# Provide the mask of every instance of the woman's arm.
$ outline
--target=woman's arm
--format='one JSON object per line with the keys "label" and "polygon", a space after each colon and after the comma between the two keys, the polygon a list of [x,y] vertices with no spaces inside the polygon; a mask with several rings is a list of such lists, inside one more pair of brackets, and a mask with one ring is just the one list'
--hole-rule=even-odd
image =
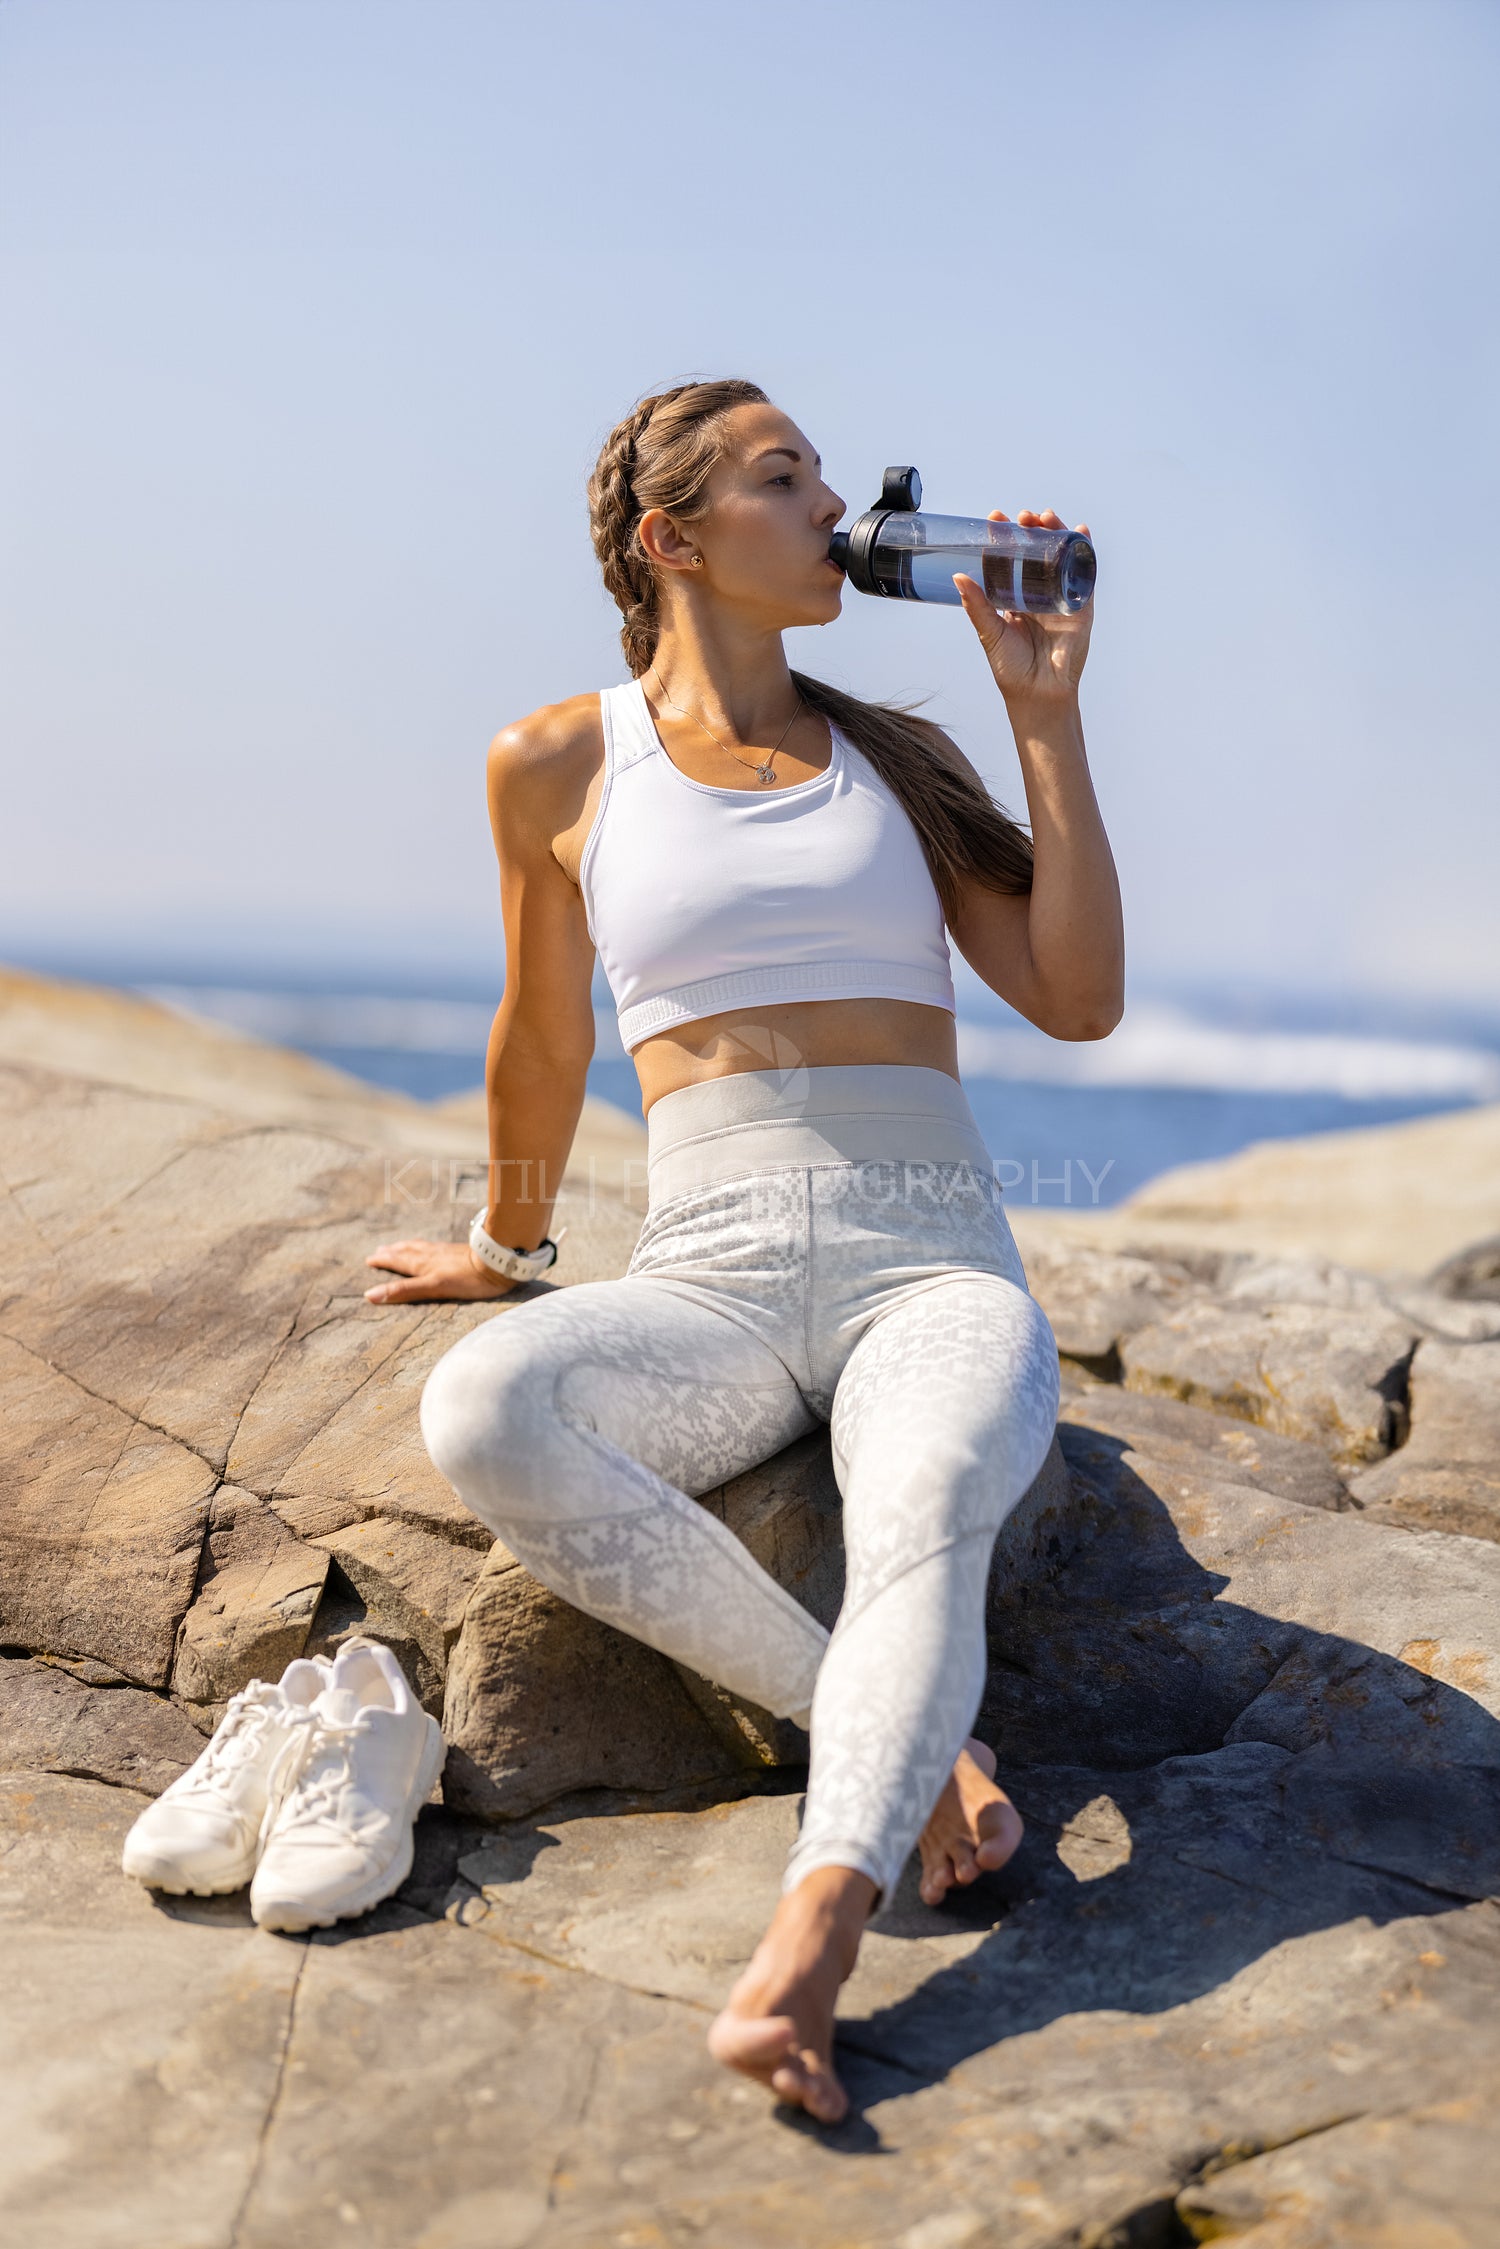
{"label": "woman's arm", "polygon": [[[966,885],[962,908],[951,930],[960,951],[988,986],[1039,1028],[1062,1040],[1090,1040],[1105,1037],[1121,1019],[1124,991],[1123,917],[1116,870],[1089,773],[1077,695],[1091,631],[1093,604],[1068,616],[998,612],[975,580],[963,574],[955,581],[1007,707],[1020,757],[1035,855],[1033,887],[1027,896],[1006,897],[974,881]],[[1018,514],[1021,525],[1064,528],[1055,512]],[[960,760],[975,780],[985,785],[968,760]]]}
{"label": "woman's arm", "polygon": [[[489,754],[488,797],[500,879],[506,962],[505,988],[489,1039],[486,1066],[490,1154],[486,1231],[503,1245],[528,1251],[547,1239],[564,1168],[581,1114],[594,1039],[591,991],[594,956],[580,895],[553,853],[553,840],[577,813],[581,750],[588,755],[586,697],[544,710],[497,735]],[[376,1303],[499,1297],[520,1284],[493,1274],[461,1243],[416,1240],[382,1245],[365,1261],[401,1276],[365,1292]]]}

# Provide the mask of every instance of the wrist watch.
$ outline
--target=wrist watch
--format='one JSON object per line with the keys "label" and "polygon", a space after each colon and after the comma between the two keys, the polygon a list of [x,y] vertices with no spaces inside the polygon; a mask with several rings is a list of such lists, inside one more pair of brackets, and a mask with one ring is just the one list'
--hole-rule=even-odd
{"label": "wrist watch", "polygon": [[472,1252],[484,1265],[502,1277],[529,1281],[548,1269],[557,1261],[559,1244],[568,1229],[563,1227],[556,1238],[548,1237],[532,1251],[504,1247],[495,1241],[484,1228],[487,1206],[475,1215],[469,1234],[469,1245]]}

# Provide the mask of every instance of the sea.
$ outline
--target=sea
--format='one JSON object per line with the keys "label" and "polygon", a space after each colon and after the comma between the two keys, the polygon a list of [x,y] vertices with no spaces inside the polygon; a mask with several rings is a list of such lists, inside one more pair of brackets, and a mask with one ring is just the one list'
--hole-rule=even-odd
{"label": "sea", "polygon": [[[1021,1019],[957,960],[959,1073],[1010,1203],[1106,1209],[1176,1165],[1227,1156],[1253,1142],[1381,1124],[1500,1100],[1500,995],[1491,1006],[1350,993],[1290,991],[1247,983],[1132,988],[1121,1024],[1105,1041],[1060,1043]],[[419,989],[398,989],[390,975],[362,987],[358,977],[215,972],[201,981],[174,965],[169,973],[136,974],[124,985],[181,1012],[303,1051],[373,1084],[432,1101],[482,1086],[486,1045],[499,993],[474,981],[428,974]],[[642,1106],[634,1067],[622,1047],[603,977],[595,986],[596,1049],[586,1090],[638,1117]],[[92,981],[122,982],[95,970]]]}

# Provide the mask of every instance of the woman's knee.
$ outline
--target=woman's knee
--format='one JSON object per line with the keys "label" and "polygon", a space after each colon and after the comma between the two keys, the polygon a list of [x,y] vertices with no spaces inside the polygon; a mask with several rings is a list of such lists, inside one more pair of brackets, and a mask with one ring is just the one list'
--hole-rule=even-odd
{"label": "woman's knee", "polygon": [[538,1465],[546,1459],[553,1382],[545,1353],[526,1347],[530,1339],[501,1333],[512,1321],[500,1316],[461,1339],[434,1365],[423,1387],[419,1409],[420,1432],[432,1463],[474,1511],[489,1519],[512,1507],[526,1513],[535,1497]]}

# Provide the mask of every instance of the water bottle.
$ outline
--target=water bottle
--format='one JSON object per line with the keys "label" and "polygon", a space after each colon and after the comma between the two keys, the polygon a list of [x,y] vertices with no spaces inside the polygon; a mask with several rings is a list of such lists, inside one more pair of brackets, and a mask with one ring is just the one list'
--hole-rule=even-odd
{"label": "water bottle", "polygon": [[921,482],[915,467],[896,466],[885,469],[881,498],[846,530],[833,533],[829,555],[857,591],[881,597],[958,605],[961,600],[952,575],[962,571],[977,580],[998,610],[1073,613],[1093,597],[1097,560],[1090,540],[1077,532],[921,512]]}

